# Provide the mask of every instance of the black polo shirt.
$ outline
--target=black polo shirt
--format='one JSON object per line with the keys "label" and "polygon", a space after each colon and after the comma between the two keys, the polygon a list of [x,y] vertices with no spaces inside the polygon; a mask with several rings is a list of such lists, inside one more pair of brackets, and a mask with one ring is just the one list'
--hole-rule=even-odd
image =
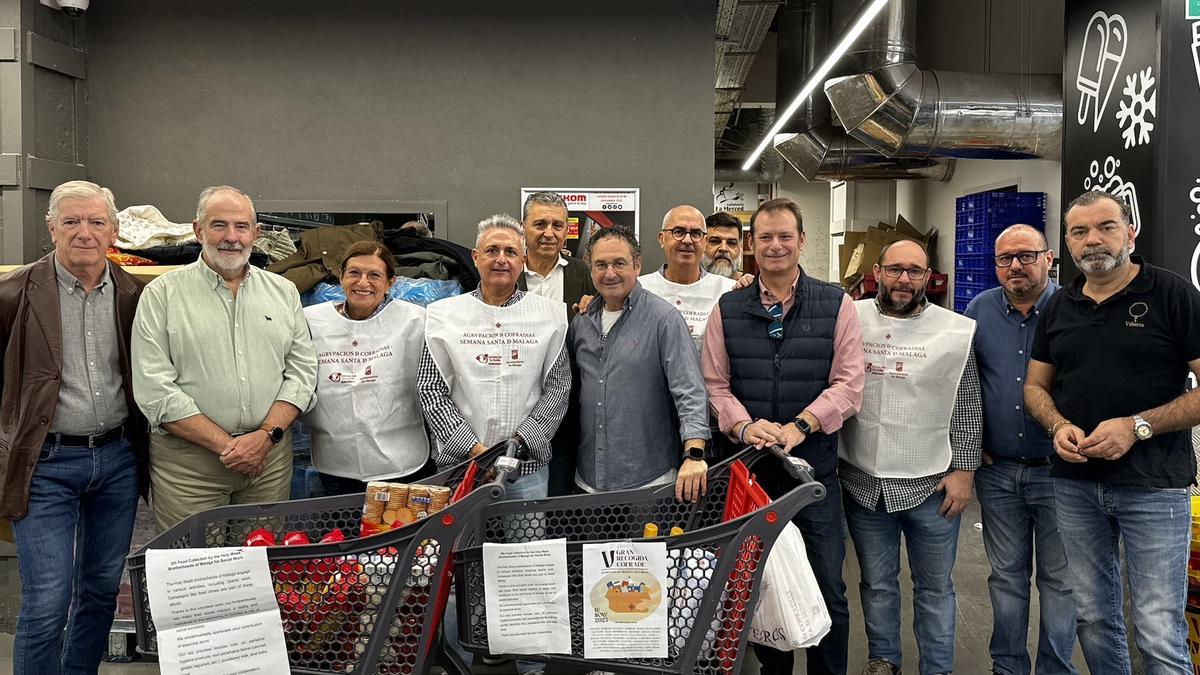
{"label": "black polo shirt", "polygon": [[[1180,276],[1145,263],[1143,259],[1134,255],[1131,261],[1142,266],[1134,279],[1122,290],[1098,305],[1083,293],[1084,275],[1054,295],[1043,311],[1032,348],[1032,359],[1055,366],[1052,396],[1059,411],[1088,434],[1104,419],[1127,417],[1170,402],[1184,393],[1189,361],[1200,358],[1200,292]],[[1192,485],[1196,471],[1190,431],[1158,433],[1148,441],[1136,441],[1129,451],[1116,461],[1092,459],[1080,464],[1064,462],[1055,455],[1052,476],[1155,488],[1178,488]]]}

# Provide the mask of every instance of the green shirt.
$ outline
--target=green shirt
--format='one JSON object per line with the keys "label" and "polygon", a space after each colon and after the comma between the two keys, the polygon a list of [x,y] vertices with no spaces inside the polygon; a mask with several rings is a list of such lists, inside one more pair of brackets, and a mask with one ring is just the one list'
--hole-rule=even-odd
{"label": "green shirt", "polygon": [[164,433],[160,425],[202,413],[229,433],[259,429],[274,401],[287,401],[303,412],[311,408],[316,378],[316,357],[295,285],[281,276],[251,267],[234,297],[222,278],[201,260],[158,277],[145,287],[134,322],[132,344],[134,398],[156,432]]}

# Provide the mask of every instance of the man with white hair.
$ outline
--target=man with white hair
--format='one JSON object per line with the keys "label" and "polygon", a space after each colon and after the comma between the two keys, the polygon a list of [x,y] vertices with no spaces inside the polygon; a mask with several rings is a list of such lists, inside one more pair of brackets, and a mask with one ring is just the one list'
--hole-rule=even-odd
{"label": "man with white hair", "polygon": [[664,216],[661,230],[658,234],[658,241],[666,256],[666,262],[659,270],[638,277],[638,281],[644,289],[665,300],[682,314],[698,351],[702,349],[707,321],[720,296],[734,288],[735,283],[731,278],[707,272],[701,265],[705,250],[706,222],[702,213],[693,206],[681,205],[671,209]]}
{"label": "man with white hair", "polygon": [[112,192],[88,181],[69,181],[52,191],[46,221],[55,250],[41,259],[0,277],[0,343],[6,347],[0,369],[0,472],[0,518],[11,519],[21,582],[21,600],[13,647],[13,673],[95,672],[107,646],[124,560],[128,553],[139,492],[146,493],[145,423],[133,402],[129,352],[130,330],[143,283],[106,260],[106,249],[117,237],[118,225]]}
{"label": "man with white hair", "polygon": [[[500,441],[515,439],[528,450],[528,460],[522,463],[521,477],[506,489],[509,499],[535,499],[547,497],[552,440],[566,411],[572,381],[566,345],[567,322],[562,302],[517,289],[517,281],[524,271],[525,237],[521,224],[509,215],[497,214],[480,222],[472,256],[481,278],[479,287],[470,293],[440,300],[427,306],[425,345],[417,377],[423,413],[438,442],[433,456],[439,467],[448,467],[479,454]],[[447,610],[449,643],[464,659],[468,655],[458,647],[455,611]],[[523,674],[544,671],[544,664],[518,660],[516,669]]]}
{"label": "man with white hair", "polygon": [[231,186],[214,186],[200,193],[193,229],[203,248],[198,261],[161,276],[147,285],[135,320],[132,346],[135,400],[151,424],[151,483],[156,526],[160,532],[189,515],[222,505],[287,500],[292,472],[291,423],[312,405],[317,361],[295,285],[283,277],[248,265],[251,246],[259,231],[253,204],[247,194]]}
{"label": "man with white hair", "polygon": [[435,458],[439,467],[451,466],[505,439],[516,438],[529,450],[529,461],[522,466],[522,477],[510,489],[510,496],[529,498],[546,497],[547,465],[551,455],[550,442],[566,410],[571,378],[565,345],[567,324],[561,303],[517,289],[517,280],[523,272],[526,238],[519,222],[507,215],[494,215],[481,222],[472,256],[482,278],[479,287],[470,293],[437,301],[427,308],[426,347],[417,376],[423,411],[439,443]]}

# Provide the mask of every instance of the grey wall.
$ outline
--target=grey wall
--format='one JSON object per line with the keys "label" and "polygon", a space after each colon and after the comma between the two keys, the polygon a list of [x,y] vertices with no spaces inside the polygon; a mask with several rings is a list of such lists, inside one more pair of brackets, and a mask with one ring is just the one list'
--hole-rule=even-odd
{"label": "grey wall", "polygon": [[1064,40],[1065,0],[918,0],[917,45],[918,62],[922,68],[972,72],[1006,72],[1057,73],[1062,71]]}
{"label": "grey wall", "polygon": [[[467,243],[477,220],[497,211],[517,212],[521,186],[641,187],[641,229],[650,234],[670,206],[684,201],[704,206],[711,198],[714,3],[689,0],[611,0],[599,3],[360,0],[336,3],[325,0],[124,0],[95,3],[88,15],[91,177],[113,188],[120,204],[156,203],[173,220],[190,220],[197,192],[205,185],[228,181],[265,200],[423,200],[448,202],[448,238]],[[662,252],[648,245],[648,265],[660,262]]]}

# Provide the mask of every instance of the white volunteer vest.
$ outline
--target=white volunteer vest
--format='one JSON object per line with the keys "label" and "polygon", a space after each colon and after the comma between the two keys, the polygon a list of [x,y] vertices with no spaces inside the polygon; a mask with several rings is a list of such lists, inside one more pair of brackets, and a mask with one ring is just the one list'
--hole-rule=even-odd
{"label": "white volunteer vest", "polygon": [[856,301],[866,359],[866,372],[862,407],[857,416],[848,420],[843,428],[839,446],[839,456],[875,477],[908,479],[933,475],[947,470],[952,460],[949,430],[959,382],[968,360],[975,328],[973,320],[929,303],[920,315],[903,319],[881,315],[873,299]]}
{"label": "white volunteer vest", "polygon": [[706,325],[711,312],[721,295],[733,289],[735,283],[733,279],[710,273],[703,273],[699,280],[691,284],[680,284],[667,280],[660,270],[652,273],[640,276],[638,280],[644,289],[672,304],[682,315],[698,350],[702,349]]}
{"label": "white volunteer vest", "polygon": [[304,309],[318,360],[316,406],[302,419],[311,429],[312,463],[320,472],[364,481],[403,476],[420,469],[428,459],[430,450],[417,395],[417,370],[423,347],[425,309],[394,299],[384,309],[369,319],[358,321],[341,316],[332,301]]}
{"label": "white volunteer vest", "polygon": [[527,292],[519,301],[508,307],[494,307],[467,293],[435,302],[427,308],[425,340],[431,355],[450,392],[450,396],[483,445],[489,446],[513,436],[541,397],[545,381],[565,342],[567,324],[562,304]]}

